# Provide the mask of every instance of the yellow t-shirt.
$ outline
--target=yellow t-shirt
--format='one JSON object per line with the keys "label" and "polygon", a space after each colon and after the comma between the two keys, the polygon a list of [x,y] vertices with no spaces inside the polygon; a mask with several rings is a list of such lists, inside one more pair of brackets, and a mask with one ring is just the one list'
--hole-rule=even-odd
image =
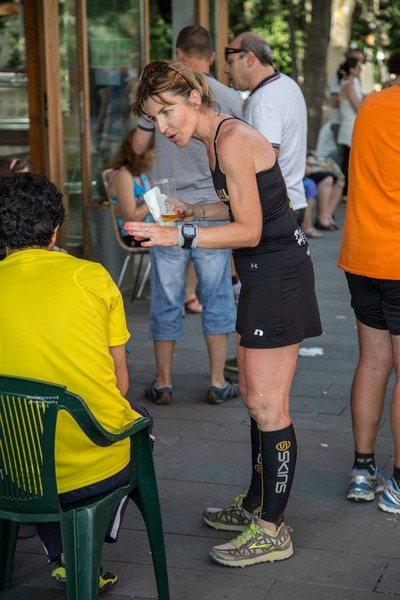
{"label": "yellow t-shirt", "polygon": [[350,155],[349,174],[349,186],[345,221],[341,251],[338,266],[351,273],[373,278],[400,280],[400,86],[393,86],[364,99],[355,122]]}
{"label": "yellow t-shirt", "polygon": [[[117,389],[113,361],[108,347],[123,345],[129,339],[122,298],[118,289],[105,269],[99,264],[78,259],[67,254],[39,249],[29,249],[13,253],[0,263],[0,373],[31,378],[64,385],[72,392],[81,396],[99,422],[109,431],[114,433],[128,426],[139,416]],[[68,414],[61,410],[58,417],[56,441],[56,460],[58,491],[64,493],[106,479],[124,468],[129,463],[129,439],[105,448],[92,444]]]}

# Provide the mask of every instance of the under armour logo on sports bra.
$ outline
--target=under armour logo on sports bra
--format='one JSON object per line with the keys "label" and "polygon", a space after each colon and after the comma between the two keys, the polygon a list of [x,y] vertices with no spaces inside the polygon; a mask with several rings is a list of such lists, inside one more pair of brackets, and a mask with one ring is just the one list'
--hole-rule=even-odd
{"label": "under armour logo on sports bra", "polygon": [[230,200],[228,192],[224,189],[217,189],[216,192],[221,201],[228,201]]}

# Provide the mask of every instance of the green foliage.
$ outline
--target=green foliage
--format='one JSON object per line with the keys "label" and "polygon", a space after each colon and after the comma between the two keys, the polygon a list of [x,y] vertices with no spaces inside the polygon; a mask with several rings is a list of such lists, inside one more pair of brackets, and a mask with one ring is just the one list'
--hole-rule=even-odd
{"label": "green foliage", "polygon": [[352,23],[352,39],[357,40],[361,40],[361,45],[370,45],[369,42],[373,42],[373,47],[387,48],[389,51],[400,47],[400,4],[391,0],[382,0],[378,3],[373,0],[357,0]]}
{"label": "green foliage", "polygon": [[172,57],[172,27],[171,23],[166,23],[158,11],[151,16],[150,25],[150,47],[151,53],[150,60],[171,59]]}
{"label": "green foliage", "polygon": [[25,55],[25,47],[24,38],[21,34],[20,27],[20,20],[14,16],[5,16],[0,19],[0,68],[5,69],[14,69],[18,70],[24,68],[26,60]]}
{"label": "green foliage", "polygon": [[[259,34],[267,40],[272,50],[275,67],[288,75],[292,75],[292,59],[290,49],[289,4],[288,0],[230,0],[229,5],[230,33],[232,38],[240,33],[251,30]],[[295,39],[296,56],[299,61],[304,54],[304,47],[306,40],[306,30],[304,1],[298,0],[291,0],[293,5],[296,32]],[[301,68],[301,63],[297,66]]]}

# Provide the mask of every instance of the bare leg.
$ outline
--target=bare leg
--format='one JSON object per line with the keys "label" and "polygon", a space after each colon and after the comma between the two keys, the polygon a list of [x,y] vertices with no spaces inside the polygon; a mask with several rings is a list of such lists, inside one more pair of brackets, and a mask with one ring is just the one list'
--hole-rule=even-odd
{"label": "bare leg", "polygon": [[315,201],[313,198],[309,198],[308,201],[307,207],[306,207],[303,221],[301,225],[302,230],[306,232],[307,230],[311,230],[313,227],[313,218],[312,220],[313,207],[315,203]]}
{"label": "bare leg", "polygon": [[210,385],[218,387],[224,387],[225,385],[224,368],[226,357],[228,338],[228,334],[217,334],[213,335],[205,335],[205,339],[207,346],[209,356],[210,368]]}
{"label": "bare leg", "polygon": [[394,462],[397,467],[400,467],[400,380],[400,336],[392,336],[392,342],[394,359],[396,376],[396,382],[392,397],[390,419],[391,417],[391,424],[395,453],[395,458]]}
{"label": "bare leg", "polygon": [[303,230],[307,237],[312,238],[323,239],[324,235],[316,229],[314,228],[313,223],[313,209],[315,205],[315,198],[308,198],[308,203],[305,212],[303,221],[301,225],[301,229]]}
{"label": "bare leg", "polygon": [[324,226],[328,226],[332,224],[332,214],[330,210],[330,203],[331,195],[333,187],[333,176],[328,176],[318,183],[317,187],[318,193],[317,204],[318,220],[320,224]]}
{"label": "bare leg", "polygon": [[185,302],[192,299],[196,296],[196,290],[198,283],[198,281],[192,260],[188,264],[186,274],[185,298]]}
{"label": "bare leg", "polygon": [[153,345],[154,349],[157,372],[155,383],[155,388],[171,387],[171,372],[173,360],[173,355],[175,347],[175,341],[154,341]]}
{"label": "bare leg", "polygon": [[344,184],[344,180],[337,180],[333,186],[331,192],[328,205],[329,211],[331,218],[332,223],[333,221],[333,217],[340,201],[341,201]]}
{"label": "bare leg", "polygon": [[291,418],[289,412],[289,399],[291,386],[296,367],[298,354],[298,343],[286,347],[267,349],[256,349],[244,348],[243,359],[246,391],[245,403],[251,417],[255,419],[261,431],[273,431],[285,428],[291,424]]}
{"label": "bare leg", "polygon": [[[360,350],[360,354],[352,385],[351,398],[352,421],[355,450],[360,453],[369,454],[374,452],[378,428],[382,416],[387,382],[393,367],[393,356],[391,336],[388,331],[368,327],[357,320],[357,326]],[[396,401],[396,409],[392,404],[392,410],[397,413],[399,401]],[[400,396],[398,390],[396,395]]]}

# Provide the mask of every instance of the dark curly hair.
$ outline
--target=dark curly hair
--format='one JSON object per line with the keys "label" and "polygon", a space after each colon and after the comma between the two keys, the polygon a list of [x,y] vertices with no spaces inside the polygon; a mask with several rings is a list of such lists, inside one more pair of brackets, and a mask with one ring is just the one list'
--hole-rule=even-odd
{"label": "dark curly hair", "polygon": [[28,173],[16,173],[7,176],[0,181],[0,244],[12,249],[20,249],[34,246],[46,248],[50,243],[55,227],[64,223],[65,211],[62,201],[62,195],[54,184],[43,175]]}

